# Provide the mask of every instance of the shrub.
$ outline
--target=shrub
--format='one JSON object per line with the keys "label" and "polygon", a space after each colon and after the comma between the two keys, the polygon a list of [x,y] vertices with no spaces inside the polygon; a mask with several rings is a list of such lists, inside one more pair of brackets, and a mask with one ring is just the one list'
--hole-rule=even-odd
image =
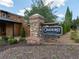
{"label": "shrub", "polygon": [[72,30],[76,30],[77,28],[77,26],[76,25],[72,25],[71,28]]}
{"label": "shrub", "polygon": [[0,39],[0,46],[4,45],[5,44],[4,40]]}
{"label": "shrub", "polygon": [[8,40],[8,42],[10,45],[18,43],[17,42],[17,40],[12,37],[11,36]]}
{"label": "shrub", "polygon": [[63,34],[67,33],[68,29],[66,24],[64,23],[62,24],[63,30]]}
{"label": "shrub", "polygon": [[71,32],[71,39],[75,41],[75,43],[79,43],[79,32],[75,30],[76,31]]}
{"label": "shrub", "polygon": [[25,41],[25,38],[22,38],[22,37],[18,40],[21,41]]}
{"label": "shrub", "polygon": [[6,43],[7,42],[9,38],[5,36],[2,36],[2,41],[3,39]]}
{"label": "shrub", "polygon": [[79,31],[75,32],[77,33],[77,36],[75,40],[76,43],[79,43]]}
{"label": "shrub", "polygon": [[21,37],[25,37],[26,35],[24,28],[21,28],[20,35]]}
{"label": "shrub", "polygon": [[76,38],[75,41],[75,43],[79,43],[79,38]]}
{"label": "shrub", "polygon": [[78,32],[74,31],[72,32],[71,33],[71,39],[74,40],[77,38],[77,33]]}
{"label": "shrub", "polygon": [[0,45],[6,45],[8,42],[8,37],[4,36],[3,36],[1,37],[0,38]]}
{"label": "shrub", "polygon": [[71,29],[69,25],[64,22],[62,25],[63,29],[63,34],[65,34],[71,30],[69,29]]}

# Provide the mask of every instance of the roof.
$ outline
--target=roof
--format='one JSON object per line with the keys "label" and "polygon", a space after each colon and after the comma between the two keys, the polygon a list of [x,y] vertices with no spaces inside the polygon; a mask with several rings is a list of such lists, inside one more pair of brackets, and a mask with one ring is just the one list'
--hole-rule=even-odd
{"label": "roof", "polygon": [[50,23],[42,23],[45,24],[49,24],[47,25],[51,24],[51,25],[55,24],[59,24],[60,23],[52,22]]}
{"label": "roof", "polygon": [[32,19],[36,19],[37,18],[44,19],[44,17],[39,14],[34,14],[28,18]]}
{"label": "roof", "polygon": [[19,15],[8,11],[2,10],[0,10],[1,11],[9,13],[17,16],[24,17],[24,16]]}
{"label": "roof", "polygon": [[0,16],[0,21],[5,21],[15,23],[19,23],[21,22],[17,22],[14,20],[8,19],[1,17]]}
{"label": "roof", "polygon": [[51,25],[49,26],[54,25],[61,25],[58,23],[55,22],[51,23],[43,23],[40,25]]}

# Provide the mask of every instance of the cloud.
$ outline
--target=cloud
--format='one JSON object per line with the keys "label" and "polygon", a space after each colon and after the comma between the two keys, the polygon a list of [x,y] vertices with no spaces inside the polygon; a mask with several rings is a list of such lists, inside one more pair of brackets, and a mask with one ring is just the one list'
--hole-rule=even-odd
{"label": "cloud", "polygon": [[22,10],[18,10],[20,11],[16,14],[23,16],[24,16],[24,14],[25,10],[23,8]]}
{"label": "cloud", "polygon": [[44,0],[44,4],[46,5],[50,5],[52,7],[56,6],[57,7],[64,6],[65,5],[65,1],[67,0]]}
{"label": "cloud", "polygon": [[30,8],[26,8],[19,10],[20,11],[16,14],[23,16],[24,16],[24,13],[26,9],[29,11],[32,9]]}
{"label": "cloud", "polygon": [[59,22],[63,22],[64,20],[65,14],[61,13],[62,14],[56,14],[58,17],[56,21]]}
{"label": "cloud", "polygon": [[14,4],[12,0],[0,0],[0,4],[5,6],[8,7],[13,7]]}
{"label": "cloud", "polygon": [[56,15],[60,18],[63,18],[64,16],[64,14],[58,14]]}

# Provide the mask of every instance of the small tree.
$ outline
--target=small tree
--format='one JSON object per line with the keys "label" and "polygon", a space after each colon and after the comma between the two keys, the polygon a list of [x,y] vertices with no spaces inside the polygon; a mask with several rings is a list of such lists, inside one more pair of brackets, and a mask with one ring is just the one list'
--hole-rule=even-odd
{"label": "small tree", "polygon": [[72,23],[71,29],[74,30],[78,29],[77,28],[77,22],[76,21],[78,20],[73,20]]}
{"label": "small tree", "polygon": [[72,22],[72,13],[69,8],[68,6],[66,12],[65,16],[65,20],[63,24],[63,29],[64,33],[69,32],[71,28]]}
{"label": "small tree", "polygon": [[77,25],[79,25],[79,17],[77,17],[76,22]]}
{"label": "small tree", "polygon": [[33,2],[32,7],[31,5],[31,10],[30,11],[26,10],[25,13],[25,18],[29,23],[29,16],[34,15],[32,14],[37,14],[37,13],[41,15],[45,18],[45,22],[54,22],[55,20],[53,19],[56,19],[56,15],[53,14],[53,10],[55,9],[52,9],[48,6],[44,5],[44,1],[42,0],[32,0]]}

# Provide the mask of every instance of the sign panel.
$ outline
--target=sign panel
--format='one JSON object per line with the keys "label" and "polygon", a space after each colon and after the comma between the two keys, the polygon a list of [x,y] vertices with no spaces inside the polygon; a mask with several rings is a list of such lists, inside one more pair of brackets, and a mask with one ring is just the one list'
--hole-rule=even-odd
{"label": "sign panel", "polygon": [[43,26],[42,29],[42,34],[45,35],[53,35],[57,36],[62,35],[62,31],[63,33],[62,28],[61,26]]}

